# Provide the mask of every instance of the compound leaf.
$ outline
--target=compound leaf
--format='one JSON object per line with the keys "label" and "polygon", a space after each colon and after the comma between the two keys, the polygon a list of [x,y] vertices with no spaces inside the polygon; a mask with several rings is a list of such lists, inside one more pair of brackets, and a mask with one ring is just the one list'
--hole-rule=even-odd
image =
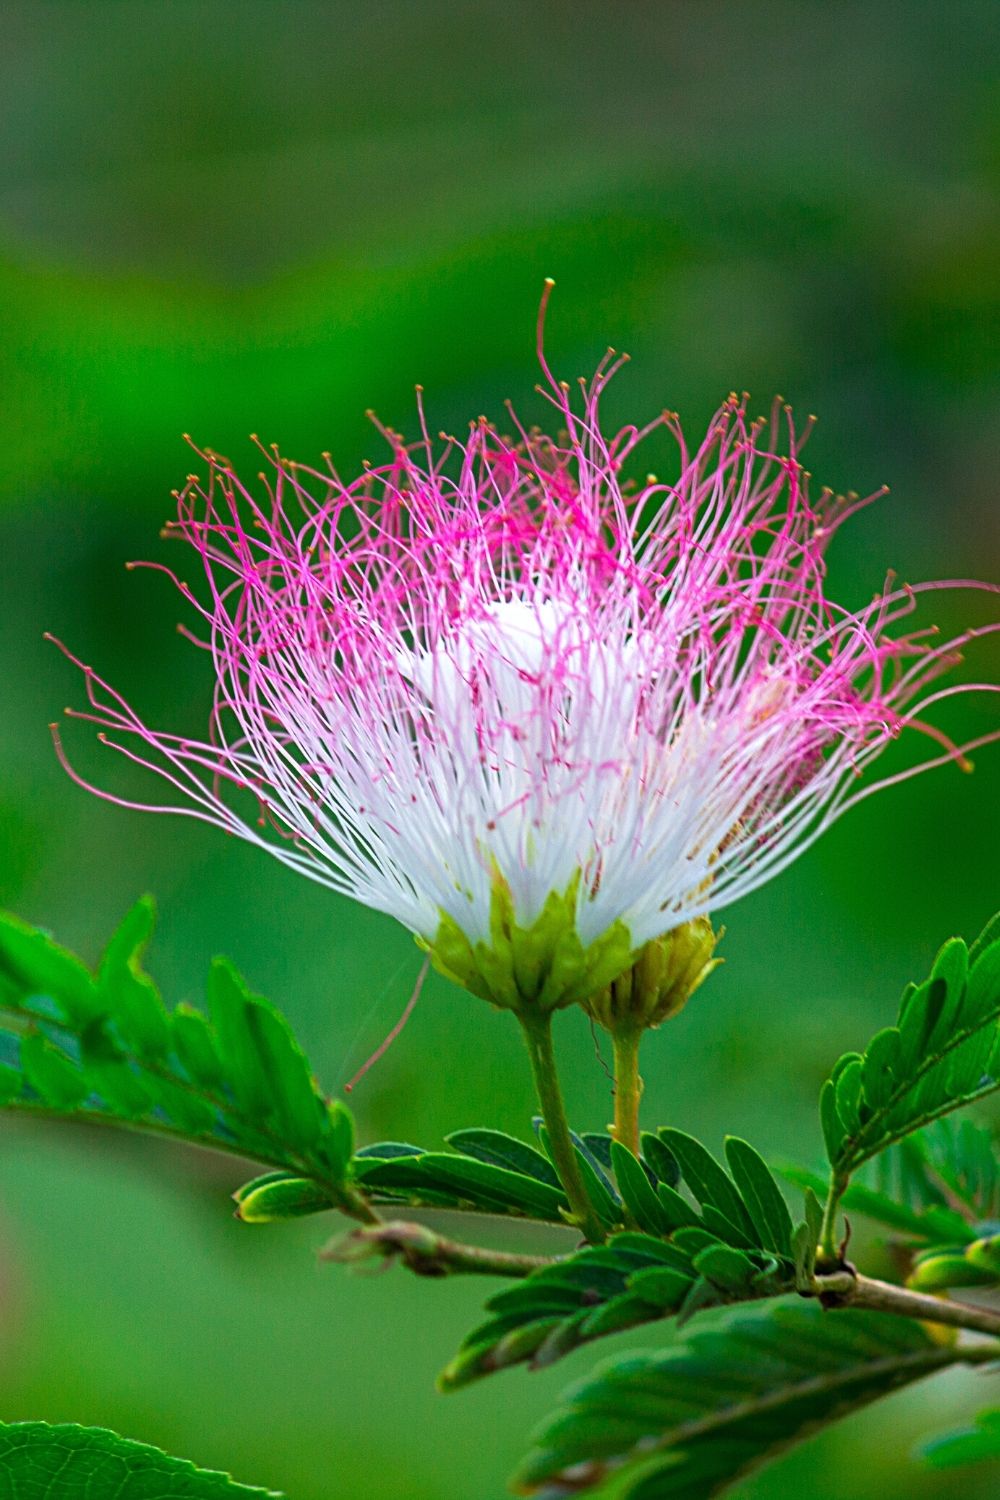
{"label": "compound leaf", "polygon": [[514,1363],[526,1361],[535,1369],[554,1362],[581,1344],[622,1329],[675,1316],[683,1322],[697,1310],[780,1295],[794,1289],[796,1276],[793,1258],[775,1256],[758,1248],[740,1249],[697,1224],[682,1227],[665,1238],[630,1230],[613,1235],[603,1247],[587,1247],[545,1266],[492,1297],[486,1306],[491,1317],[472,1331],[440,1378],[441,1389],[452,1390]]}
{"label": "compound leaf", "polygon": [[[0,1042],[5,1060],[0,1082],[0,1102],[7,1109],[113,1123],[172,1136],[263,1162],[311,1185],[309,1195],[317,1208],[350,1205],[354,1122],[342,1104],[325,1101],[287,1022],[268,1001],[252,994],[231,964],[217,959],[209,979],[209,1017],[185,1003],[169,1013],[141,962],[156,922],[153,901],[145,897],[134,906],[107,943],[96,975],[42,932],[0,914]],[[254,1219],[284,1215],[260,1212]]]}
{"label": "compound leaf", "polygon": [[918,986],[906,986],[895,1025],[876,1034],[863,1054],[846,1053],[838,1062],[820,1094],[820,1116],[827,1152],[834,1172],[843,1179],[892,1144],[955,1109],[1000,1088],[1000,936],[1000,919],[994,919],[970,950],[960,938],[949,939],[939,951],[928,980]]}
{"label": "compound leaf", "polygon": [[769,1308],[693,1336],[686,1345],[663,1352],[634,1354],[605,1363],[565,1394],[559,1409],[534,1433],[534,1447],[514,1478],[515,1489],[522,1494],[544,1493],[546,1497],[596,1495],[612,1500],[711,1500],[776,1453],[849,1412],[943,1367],[985,1356],[935,1343],[919,1324],[881,1314],[848,1310],[829,1315],[813,1304]]}
{"label": "compound leaf", "polygon": [[95,1500],[101,1496],[115,1496],[117,1500],[275,1500],[276,1492],[237,1483],[224,1473],[200,1469],[189,1461],[172,1457],[152,1446],[125,1439],[105,1429],[72,1425],[50,1425],[39,1422],[0,1423],[0,1497],[4,1500]]}

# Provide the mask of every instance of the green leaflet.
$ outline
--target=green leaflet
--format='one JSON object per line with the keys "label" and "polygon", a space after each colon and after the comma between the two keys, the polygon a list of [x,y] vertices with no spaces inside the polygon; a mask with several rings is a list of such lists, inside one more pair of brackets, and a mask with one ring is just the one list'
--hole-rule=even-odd
{"label": "green leaflet", "polygon": [[621,1329],[676,1316],[682,1323],[699,1310],[742,1301],[778,1296],[795,1288],[796,1276],[794,1261],[727,1244],[704,1228],[687,1226],[666,1239],[632,1230],[613,1235],[603,1247],[586,1247],[539,1270],[491,1298],[486,1306],[491,1316],[468,1335],[458,1353],[439,1378],[442,1390],[453,1390],[514,1363],[527,1361],[535,1368],[550,1364],[584,1343]]}
{"label": "green leaflet", "polygon": [[[469,1211],[533,1218],[561,1225],[565,1224],[569,1206],[549,1158],[532,1146],[505,1133],[479,1127],[454,1132],[447,1137],[451,1152],[431,1151],[409,1144],[390,1142],[365,1146],[354,1156],[352,1176],[374,1202],[412,1206],[449,1207]],[[581,1168],[594,1201],[609,1227],[620,1227],[622,1216],[621,1201],[600,1163],[596,1137],[587,1138],[593,1145],[576,1136]],[[603,1139],[610,1162],[610,1142],[606,1135]],[[542,1126],[538,1132],[544,1146],[546,1135]]]}
{"label": "green leaflet", "polygon": [[[217,959],[209,977],[209,1017],[185,1004],[169,1013],[141,962],[153,930],[156,910],[148,897],[133,906],[106,946],[96,975],[45,935],[0,914],[0,1042],[5,1060],[0,1080],[0,1100],[5,1108],[98,1120],[167,1134],[264,1162],[310,1184],[315,1207],[350,1206],[349,1182],[354,1139],[352,1117],[341,1103],[328,1104],[313,1081],[309,1066],[285,1019],[265,1000],[252,994],[231,964]],[[247,1218],[283,1217],[284,1213],[262,1211]]]}
{"label": "green leaflet", "polygon": [[774,1178],[763,1159],[747,1142],[735,1137],[727,1137],[725,1144],[726,1156],[734,1182],[752,1220],[761,1244],[781,1256],[790,1257],[793,1226],[787,1205]]}
{"label": "green leaflet", "polygon": [[930,976],[922,985],[906,987],[895,1026],[879,1031],[863,1054],[847,1053],[839,1060],[822,1091],[820,1103],[821,1126],[832,1168],[844,1178],[886,1147],[953,1110],[1000,1088],[1000,941],[994,937],[995,924],[991,924],[970,951],[960,938],[949,939],[939,951]]}
{"label": "green leaflet", "polygon": [[611,1160],[620,1194],[631,1220],[642,1230],[655,1235],[666,1235],[672,1226],[668,1212],[663,1206],[643,1166],[635,1156],[617,1140],[611,1145]]}
{"label": "green leaflet", "polygon": [[707,1149],[693,1137],[673,1128],[663,1127],[657,1134],[678,1162],[685,1181],[703,1209],[712,1209],[747,1236],[752,1244],[764,1245],[761,1233],[735,1184]]}
{"label": "green leaflet", "polygon": [[[43,1101],[56,1110],[74,1111],[81,1105],[89,1092],[88,1083],[80,1069],[39,1031],[31,1031],[20,1040],[20,1062],[23,1078]],[[12,1094],[7,1102],[14,1103],[18,1096]]]}
{"label": "green leaflet", "polygon": [[711,1500],[778,1451],[853,1410],[943,1367],[988,1358],[990,1350],[966,1351],[934,1343],[920,1325],[886,1315],[854,1311],[826,1314],[815,1304],[772,1307],[728,1323],[724,1328],[695,1334],[686,1345],[663,1353],[639,1353],[605,1363],[566,1393],[559,1408],[534,1433],[534,1447],[514,1477],[516,1491],[530,1495],[566,1480],[568,1494],[613,1500]]}
{"label": "green leaflet", "polygon": [[297,1177],[275,1171],[246,1183],[233,1195],[237,1205],[236,1217],[247,1223],[267,1223],[328,1210],[336,1205],[314,1180]]}
{"label": "green leaflet", "polygon": [[314,1087],[308,1064],[287,1023],[264,998],[251,994],[240,975],[226,959],[216,959],[210,971],[208,997],[223,1072],[248,1112],[267,1121],[291,1144],[307,1154],[323,1133],[325,1111]]}
{"label": "green leaflet", "polygon": [[680,1181],[680,1169],[676,1159],[659,1137],[651,1132],[642,1132],[640,1139],[641,1156],[646,1165],[650,1168],[660,1184],[664,1184],[675,1189]]}
{"label": "green leaflet", "polygon": [[474,1158],[440,1152],[428,1152],[417,1158],[408,1157],[363,1168],[362,1178],[368,1188],[395,1187],[404,1190],[408,1187],[418,1192],[423,1187],[453,1195],[455,1199],[489,1210],[513,1211],[557,1222],[561,1220],[563,1207],[569,1208],[562,1192],[546,1183]]}
{"label": "green leaflet", "polygon": [[811,1291],[823,1218],[823,1207],[817,1194],[810,1186],[806,1186],[804,1196],[804,1218],[793,1230],[791,1244],[795,1273],[795,1287],[801,1293],[807,1294]]}
{"label": "green leaflet", "polygon": [[[610,1230],[622,1226],[622,1200],[598,1157],[582,1138],[571,1131],[570,1135],[577,1153],[579,1170],[588,1196],[602,1224]],[[547,1128],[539,1121],[535,1121],[540,1141],[547,1154],[550,1150]]]}
{"label": "green leaflet", "polygon": [[972,1246],[934,1247],[918,1256],[906,1284],[919,1291],[935,1293],[961,1287],[994,1286],[1000,1281],[1000,1238],[994,1236],[974,1242]]}
{"label": "green leaflet", "polygon": [[102,1005],[93,977],[79,959],[54,943],[47,934],[26,924],[10,914],[2,913],[0,917],[0,971],[16,994],[57,994],[69,1018],[81,1025],[101,1014]]}
{"label": "green leaflet", "polygon": [[186,1460],[171,1457],[154,1447],[123,1438],[105,1429],[72,1425],[49,1425],[37,1421],[0,1425],[0,1496],[5,1500],[96,1500],[109,1495],[125,1500],[269,1500],[276,1492],[240,1484],[220,1472],[203,1470]]}
{"label": "green leaflet", "polygon": [[106,946],[97,974],[97,988],[103,1014],[114,1014],[124,1040],[142,1056],[154,1060],[163,1060],[170,1048],[170,1023],[155,983],[141,967],[142,957],[153,934],[156,917],[155,904],[150,896],[140,899],[126,916]]}
{"label": "green leaflet", "polygon": [[496,1166],[503,1167],[546,1183],[553,1188],[560,1189],[559,1178],[547,1157],[533,1147],[503,1132],[482,1128],[457,1130],[446,1137],[447,1144],[457,1151]]}
{"label": "green leaflet", "polygon": [[975,1426],[937,1437],[923,1447],[923,1454],[930,1466],[937,1469],[945,1469],[969,1463],[985,1461],[1000,1462],[1000,1407],[982,1411],[975,1417]]}

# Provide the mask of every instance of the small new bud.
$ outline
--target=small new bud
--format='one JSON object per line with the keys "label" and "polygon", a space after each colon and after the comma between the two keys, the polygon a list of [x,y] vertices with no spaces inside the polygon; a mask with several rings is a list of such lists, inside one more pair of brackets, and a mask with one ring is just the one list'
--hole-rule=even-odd
{"label": "small new bud", "polygon": [[273,1172],[257,1178],[241,1187],[233,1196],[237,1206],[235,1216],[243,1222],[254,1224],[267,1223],[327,1211],[334,1205],[331,1195],[323,1190],[315,1181],[280,1172]]}
{"label": "small new bud", "polygon": [[703,916],[686,923],[647,943],[639,952],[633,964],[614,981],[583,1003],[591,1018],[612,1033],[622,1029],[653,1028],[679,1012],[708,976],[724,960],[714,957],[714,951],[725,930],[714,931],[709,917]]}

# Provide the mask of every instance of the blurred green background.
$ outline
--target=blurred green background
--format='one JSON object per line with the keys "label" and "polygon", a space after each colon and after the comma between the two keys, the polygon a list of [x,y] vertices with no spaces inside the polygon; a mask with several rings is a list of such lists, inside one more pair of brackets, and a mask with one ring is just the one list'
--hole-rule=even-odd
{"label": "blurred green background", "polygon": [[[139,891],[156,891],[163,914],[152,965],[170,999],[198,998],[209,955],[223,949],[294,1017],[329,1088],[346,1079],[399,1015],[419,962],[405,933],[189,820],[147,819],[91,800],[57,770],[46,726],[82,688],[41,632],[53,629],[158,723],[196,729],[208,708],[206,661],[173,632],[182,604],[162,577],[122,570],[129,556],[162,557],[157,531],[189,466],[183,430],[252,466],[249,431],[308,461],[328,447],[344,471],[379,449],[364,409],[412,432],[414,382],[424,383],[435,425],[453,426],[512,397],[534,418],[533,322],[543,276],[555,276],[549,354],[568,377],[590,370],[608,342],[633,354],[612,403],[623,420],[677,406],[694,434],[732,386],[821,414],[809,459],[820,482],[865,491],[889,481],[894,493],[841,534],[831,565],[841,595],[862,602],[892,564],[905,579],[1000,574],[996,465],[1000,133],[993,3],[593,3],[565,0],[392,3],[32,3],[6,5],[2,60],[0,610],[0,899],[90,955]],[[478,1312],[485,1286],[352,1278],[312,1260],[325,1224],[250,1230],[229,1218],[232,1166],[147,1143],[0,1123],[0,1416],[103,1423],[300,1500],[491,1500],[553,1393],[586,1369],[592,1350],[545,1376],[517,1372],[444,1400],[432,1378]],[[819,1153],[813,1100],[829,1061],[889,1019],[899,989],[950,932],[974,933],[1000,901],[1000,751],[981,753],[974,777],[944,769],[865,804],[780,879],[726,913],[725,969],[647,1049],[647,1118],[684,1125],[713,1143],[732,1130],[774,1153]],[[514,1025],[433,978],[405,1035],[354,1096],[365,1134],[438,1142],[444,1131],[480,1121],[522,1131],[532,1102]],[[908,1463],[913,1435],[988,1397],[979,1377],[936,1384],[851,1422],[739,1489],[744,1496],[862,1500],[995,1495],[996,1475],[928,1476]],[[573,1117],[593,1129],[609,1117],[608,1087],[581,1017],[559,1023]],[[990,617],[982,597],[935,600],[944,627]],[[956,732],[988,730],[997,715],[988,701],[951,714]],[[121,771],[76,733],[80,763],[112,781]],[[999,653],[983,644],[965,670],[995,680]]]}

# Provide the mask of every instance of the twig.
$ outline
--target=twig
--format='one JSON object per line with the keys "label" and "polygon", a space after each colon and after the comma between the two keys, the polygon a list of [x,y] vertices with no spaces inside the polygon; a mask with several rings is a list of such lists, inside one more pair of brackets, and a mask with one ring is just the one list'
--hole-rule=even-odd
{"label": "twig", "polygon": [[423,1224],[397,1221],[360,1229],[333,1241],[320,1252],[321,1259],[350,1264],[370,1259],[399,1260],[418,1276],[439,1277],[455,1274],[478,1274],[522,1278],[541,1268],[555,1263],[556,1257],[519,1254],[470,1245],[446,1238]]}
{"label": "twig", "polygon": [[828,1275],[817,1275],[814,1282],[815,1290],[824,1306],[830,1308],[859,1307],[938,1324],[966,1329],[1000,1338],[1000,1312],[925,1294],[857,1274],[848,1269]]}

